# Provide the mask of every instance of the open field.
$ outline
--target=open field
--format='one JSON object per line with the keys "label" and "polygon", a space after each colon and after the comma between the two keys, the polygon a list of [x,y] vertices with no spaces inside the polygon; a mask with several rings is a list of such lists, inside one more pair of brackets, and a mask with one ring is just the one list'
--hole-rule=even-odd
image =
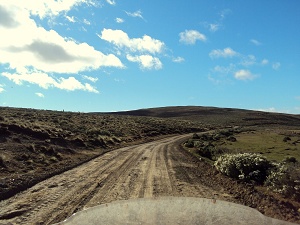
{"label": "open field", "polygon": [[[195,142],[195,145],[201,145],[200,148],[210,147],[215,149],[219,149],[220,154],[226,153],[230,153],[234,154],[239,153],[254,153],[259,154],[267,158],[268,160],[276,162],[280,162],[284,160],[288,157],[294,157],[298,161],[300,161],[300,130],[279,129],[273,129],[251,128],[250,130],[246,129],[244,132],[242,128],[238,131],[231,132],[229,131],[233,129],[227,129],[215,130],[211,132],[206,133],[204,137],[200,138],[201,140],[194,139],[189,140]],[[192,149],[188,150],[196,153],[199,148],[195,146],[196,148]]]}
{"label": "open field", "polygon": [[242,133],[235,135],[236,141],[234,142],[230,141],[226,141],[221,144],[222,147],[227,149],[232,152],[249,152],[258,153],[264,155],[267,159],[272,160],[279,162],[285,159],[286,156],[295,157],[300,162],[300,129],[298,130],[283,130],[266,130],[250,131]]}
{"label": "open field", "polygon": [[[235,202],[255,208],[269,216],[300,223],[299,202],[269,191],[264,187],[235,181],[219,173],[208,163],[200,160],[180,147],[193,133],[211,133],[222,130],[238,129],[243,130],[232,135],[236,140],[220,138],[211,143],[231,152],[256,152],[278,162],[288,156],[292,156],[299,160],[300,116],[294,115],[259,112],[235,109],[224,109],[200,107],[171,107],[115,113],[81,113],[9,108],[0,109],[0,193],[1,223],[8,224],[12,221],[24,224],[46,224],[58,221],[85,207],[121,199],[157,196],[186,196],[216,198]],[[133,146],[151,141],[157,141],[149,144]],[[52,216],[46,213],[46,209],[51,209]],[[185,136],[175,135],[190,134]]]}

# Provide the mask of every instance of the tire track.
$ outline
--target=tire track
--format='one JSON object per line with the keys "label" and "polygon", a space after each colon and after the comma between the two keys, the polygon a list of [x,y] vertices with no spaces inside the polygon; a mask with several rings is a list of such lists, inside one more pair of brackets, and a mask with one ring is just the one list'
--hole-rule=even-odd
{"label": "tire track", "polygon": [[[131,152],[130,152],[129,156],[119,167],[115,168],[113,172],[109,174],[106,178],[102,180],[99,186],[98,193],[93,196],[91,196],[90,200],[87,205],[90,207],[98,204],[110,202],[109,197],[109,195],[112,195],[114,188],[115,190],[118,184],[122,184],[126,178],[126,174],[130,173],[130,168],[134,166],[143,153],[142,151],[133,151]],[[118,193],[119,189],[117,189]]]}

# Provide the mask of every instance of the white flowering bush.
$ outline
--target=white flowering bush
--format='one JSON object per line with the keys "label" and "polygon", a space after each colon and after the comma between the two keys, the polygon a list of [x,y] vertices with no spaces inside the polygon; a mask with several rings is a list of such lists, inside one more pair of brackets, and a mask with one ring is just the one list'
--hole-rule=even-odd
{"label": "white flowering bush", "polygon": [[299,164],[291,163],[280,163],[276,165],[275,169],[273,169],[267,178],[265,184],[270,189],[274,191],[282,194],[287,197],[293,197],[297,200],[300,201],[300,166]]}
{"label": "white flowering bush", "polygon": [[214,164],[217,170],[226,175],[233,178],[245,181],[249,181],[252,180],[262,184],[265,180],[272,165],[266,158],[258,154],[250,153],[240,153],[238,154],[225,154],[220,156]]}

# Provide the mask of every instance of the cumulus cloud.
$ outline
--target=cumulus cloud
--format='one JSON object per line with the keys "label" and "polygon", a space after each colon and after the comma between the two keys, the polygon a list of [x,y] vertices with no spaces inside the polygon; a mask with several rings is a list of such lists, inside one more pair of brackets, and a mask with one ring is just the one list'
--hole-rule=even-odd
{"label": "cumulus cloud", "polygon": [[100,38],[113,44],[120,48],[126,48],[133,52],[148,52],[153,54],[162,52],[163,49],[165,45],[162,41],[153,38],[147,35],[145,35],[141,38],[129,38],[128,34],[121,30],[103,29],[101,33],[101,35],[98,35]]}
{"label": "cumulus cloud", "polygon": [[140,64],[141,69],[154,69],[158,70],[162,68],[162,64],[160,60],[156,57],[149,55],[132,56],[128,54],[127,56],[126,56],[128,60],[132,62],[136,62]]}
{"label": "cumulus cloud", "polygon": [[255,45],[258,46],[262,45],[262,43],[255,39],[251,39],[250,42]]}
{"label": "cumulus cloud", "polygon": [[138,17],[142,19],[144,19],[142,15],[142,14],[141,10],[138,10],[134,12],[129,12],[125,11],[126,14],[131,17]]}
{"label": "cumulus cloud", "polygon": [[[54,87],[65,89],[63,85],[66,81],[60,78],[55,78],[56,74],[64,73],[75,74],[81,71],[94,70],[104,67],[112,67],[123,68],[124,66],[118,57],[112,54],[104,54],[86,43],[80,43],[70,38],[63,37],[53,30],[47,30],[39,25],[38,26],[31,16],[38,16],[41,18],[48,16],[55,16],[62,12],[70,10],[74,6],[85,3],[88,4],[92,2],[88,0],[73,0],[65,1],[43,0],[35,1],[31,0],[23,1],[12,0],[10,1],[0,1],[0,31],[1,35],[0,50],[0,64],[5,64],[9,66],[1,74],[9,79],[13,77],[8,74],[19,76],[13,80],[23,80],[19,77],[25,77],[29,76],[32,83],[39,84],[40,74],[45,74],[49,79],[48,73],[52,73],[52,78],[57,82],[52,82]],[[74,90],[78,89],[95,92],[88,85],[76,83]],[[75,21],[74,17],[66,17],[70,22]],[[75,84],[75,80],[69,79],[67,81]]]}
{"label": "cumulus cloud", "polygon": [[252,80],[257,76],[253,74],[248,70],[241,69],[241,70],[236,71],[234,75],[235,78],[239,80]]}
{"label": "cumulus cloud", "polygon": [[212,50],[209,54],[209,56],[212,58],[220,58],[220,57],[224,58],[228,58],[233,57],[239,55],[239,53],[238,53],[229,47],[226,48],[222,50],[220,49]]}
{"label": "cumulus cloud", "polygon": [[124,21],[125,20],[121,18],[117,18],[114,20],[118,23],[123,23]]}
{"label": "cumulus cloud", "polygon": [[278,70],[280,68],[281,64],[278,62],[272,64],[272,68],[275,70]]}
{"label": "cumulus cloud", "polygon": [[74,77],[64,78],[63,77],[57,78],[48,75],[48,74],[41,72],[37,71],[33,71],[30,73],[26,73],[28,74],[23,73],[21,74],[15,73],[11,73],[5,72],[1,74],[18,85],[22,85],[25,82],[38,85],[42,88],[47,89],[53,87],[69,91],[81,90],[96,93],[100,93],[96,89],[89,84],[87,83],[84,84],[79,81],[75,78]]}
{"label": "cumulus cloud", "polygon": [[45,97],[44,94],[40,93],[36,92],[38,93],[34,93],[39,97],[44,98]]}
{"label": "cumulus cloud", "polygon": [[194,45],[195,44],[197,40],[204,41],[207,39],[205,35],[200,33],[199,31],[193,30],[185,30],[185,31],[180,33],[179,35],[180,39],[179,41],[185,44],[192,45]]}
{"label": "cumulus cloud", "polygon": [[180,63],[185,61],[185,59],[181,57],[176,57],[178,58],[173,58],[173,60],[172,61],[176,63]]}

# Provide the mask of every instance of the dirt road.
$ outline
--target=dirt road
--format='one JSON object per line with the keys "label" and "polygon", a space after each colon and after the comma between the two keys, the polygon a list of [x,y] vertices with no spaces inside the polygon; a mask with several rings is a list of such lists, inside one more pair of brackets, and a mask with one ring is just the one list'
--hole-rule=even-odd
{"label": "dirt road", "polygon": [[[52,224],[63,220],[79,210],[89,207],[118,200],[159,196],[180,196],[214,198],[230,201],[237,202],[236,197],[214,180],[214,170],[209,171],[208,165],[202,162],[198,162],[178,146],[188,135],[182,135],[148,143],[119,149],[109,152],[104,155],[78,167],[61,174],[48,179],[17,195],[0,203],[0,224]],[[204,171],[200,175],[198,171]],[[231,185],[228,180],[227,186]]]}
{"label": "dirt road", "polygon": [[61,221],[75,212],[84,208],[93,206],[118,200],[158,196],[194,196],[211,198],[218,193],[209,187],[205,186],[197,181],[186,169],[196,167],[180,150],[178,144],[187,136],[179,136],[144,144],[119,149],[108,153],[76,168],[46,180],[19,194],[7,200],[0,202],[1,213],[0,214],[0,224],[49,224]]}

